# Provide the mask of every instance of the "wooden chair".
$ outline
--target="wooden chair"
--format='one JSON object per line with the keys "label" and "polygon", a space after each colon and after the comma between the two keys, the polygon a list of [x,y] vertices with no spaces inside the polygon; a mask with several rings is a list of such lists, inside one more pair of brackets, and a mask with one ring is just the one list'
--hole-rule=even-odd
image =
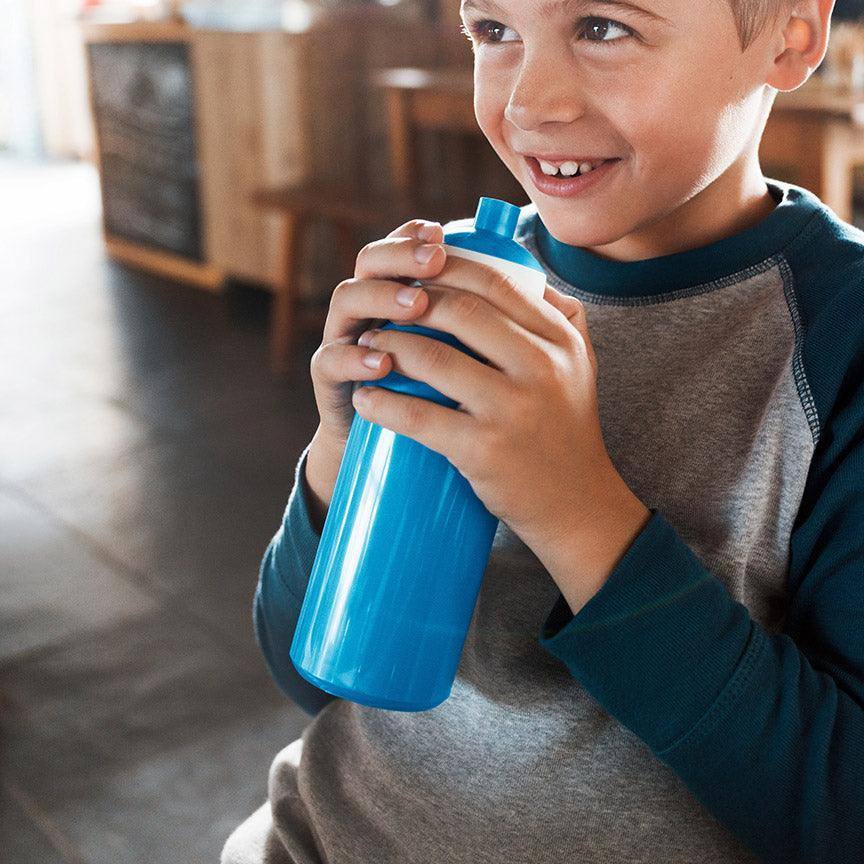
{"label": "wooden chair", "polygon": [[[431,130],[447,130],[465,135],[469,147],[472,139],[483,140],[473,110],[471,73],[463,68],[443,69],[398,68],[377,70],[370,75],[370,86],[383,89],[386,98],[388,141],[391,171],[390,190],[383,194],[369,192],[363,173],[365,160],[359,160],[360,169],[352,185],[334,184],[325,179],[313,178],[303,183],[258,191],[253,197],[259,206],[277,211],[282,219],[280,249],[282,278],[275,294],[270,326],[270,356],[273,373],[285,374],[288,370],[297,321],[296,290],[306,234],[314,219],[327,219],[336,227],[341,263],[347,277],[353,274],[356,257],[355,232],[358,227],[395,226],[416,217],[441,219],[453,217],[448,213],[440,213],[440,203],[423,200],[418,143],[420,136]],[[462,190],[449,203],[454,214],[462,216],[474,210],[469,203],[470,190]]]}

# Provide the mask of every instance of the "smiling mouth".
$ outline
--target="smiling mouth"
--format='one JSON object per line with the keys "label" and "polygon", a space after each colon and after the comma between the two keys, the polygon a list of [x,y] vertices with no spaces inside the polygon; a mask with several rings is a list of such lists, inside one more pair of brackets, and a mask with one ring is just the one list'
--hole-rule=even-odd
{"label": "smiling mouth", "polygon": [[[574,162],[561,162],[554,174],[546,173],[538,157],[529,156],[522,154],[529,171],[532,185],[542,194],[560,199],[596,195],[613,179],[623,158],[619,157],[598,160],[594,160],[592,169],[584,173],[579,170],[571,174],[576,167]],[[548,162],[545,168],[549,171],[556,166]]]}
{"label": "smiling mouth", "polygon": [[523,157],[533,163],[533,167],[547,177],[562,179],[568,179],[583,176],[609,162],[618,161],[618,157],[580,162],[574,161],[565,161],[557,165],[552,164],[533,156]]}

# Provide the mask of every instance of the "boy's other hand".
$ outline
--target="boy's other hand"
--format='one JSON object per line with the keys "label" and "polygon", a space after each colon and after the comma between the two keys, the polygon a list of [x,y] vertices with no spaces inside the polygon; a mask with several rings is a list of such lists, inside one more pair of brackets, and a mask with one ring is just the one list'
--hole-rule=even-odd
{"label": "boy's other hand", "polygon": [[[435,277],[441,270],[446,258],[443,248],[443,229],[440,223],[417,219],[403,224],[385,238],[366,245],[357,256],[354,276],[339,283],[333,291],[320,345],[311,357],[310,370],[320,421],[311,445],[307,467],[307,481],[316,498],[316,515],[322,522],[331,497],[354,416],[351,394],[355,381],[382,378],[392,369],[392,360],[386,355],[357,344],[358,336],[369,327],[391,320],[406,323],[415,319],[426,307],[427,297],[421,289],[412,306],[400,303],[401,292],[416,293],[407,285],[418,279]],[[422,249],[432,253],[425,262],[414,255]],[[377,358],[381,361],[377,367],[365,364]]]}
{"label": "boy's other hand", "polygon": [[362,417],[412,438],[445,456],[465,477],[485,505],[531,547],[571,529],[597,511],[599,496],[621,482],[606,450],[600,426],[597,396],[597,363],[582,302],[547,285],[542,299],[531,297],[506,276],[481,263],[451,256],[439,274],[423,285],[429,303],[411,322],[450,333],[487,361],[487,365],[448,345],[423,335],[391,330],[371,330],[361,337],[361,343],[389,354],[395,371],[428,384],[460,405],[456,409],[378,387],[361,387],[352,395],[354,406]]}

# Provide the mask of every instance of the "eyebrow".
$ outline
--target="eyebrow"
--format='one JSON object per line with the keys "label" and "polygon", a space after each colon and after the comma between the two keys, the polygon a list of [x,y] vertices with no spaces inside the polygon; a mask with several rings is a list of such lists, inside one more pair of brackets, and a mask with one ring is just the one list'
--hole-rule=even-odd
{"label": "eyebrow", "polygon": [[[576,9],[590,5],[626,9],[642,16],[661,21],[668,21],[661,15],[625,0],[547,0],[538,8],[538,14],[545,18],[552,18],[558,13],[569,13]],[[493,0],[463,0],[461,11],[463,12],[470,8],[491,13],[506,16],[507,12]]]}

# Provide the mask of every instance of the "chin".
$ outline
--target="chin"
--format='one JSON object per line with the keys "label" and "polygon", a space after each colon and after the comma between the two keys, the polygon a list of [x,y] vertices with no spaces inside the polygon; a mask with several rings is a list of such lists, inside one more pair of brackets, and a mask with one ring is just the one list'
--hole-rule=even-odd
{"label": "chin", "polygon": [[616,242],[627,233],[626,229],[617,230],[611,226],[600,224],[603,220],[598,220],[596,216],[587,218],[575,216],[572,212],[568,214],[566,208],[558,208],[551,210],[545,202],[535,201],[539,216],[549,233],[558,241],[567,245],[585,247],[599,247]]}

